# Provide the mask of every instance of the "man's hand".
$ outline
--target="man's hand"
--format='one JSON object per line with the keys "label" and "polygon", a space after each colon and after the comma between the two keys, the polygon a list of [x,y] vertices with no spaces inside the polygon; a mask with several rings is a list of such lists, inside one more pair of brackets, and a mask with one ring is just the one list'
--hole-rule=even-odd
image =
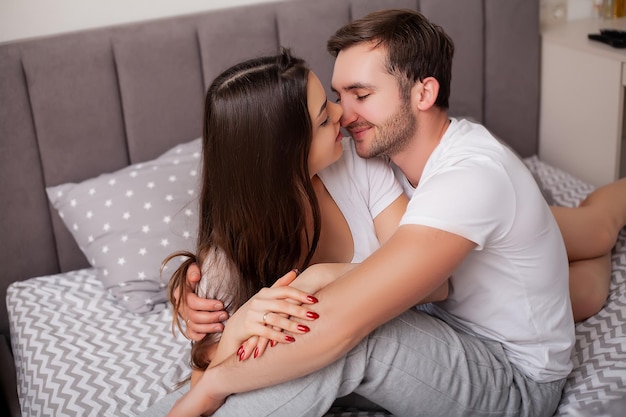
{"label": "man's hand", "polygon": [[201,279],[200,268],[194,263],[188,268],[183,296],[185,301],[181,306],[178,312],[182,318],[186,325],[186,334],[189,339],[196,341],[200,341],[207,333],[219,333],[223,331],[224,327],[223,322],[228,319],[228,314],[224,309],[223,303],[219,300],[202,298],[197,296],[194,291],[196,286]]}

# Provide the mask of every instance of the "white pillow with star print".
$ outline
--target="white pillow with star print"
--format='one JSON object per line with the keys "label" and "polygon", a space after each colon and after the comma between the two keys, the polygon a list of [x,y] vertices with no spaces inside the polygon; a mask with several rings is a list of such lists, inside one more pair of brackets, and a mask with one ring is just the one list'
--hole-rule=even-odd
{"label": "white pillow with star print", "polygon": [[161,279],[160,266],[165,257],[178,250],[195,251],[198,219],[197,202],[200,184],[201,139],[176,146],[154,160],[129,166],[116,172],[104,174],[77,184],[69,183],[47,188],[48,198],[55,207],[89,262],[97,271],[97,275],[105,287],[121,306],[135,313],[144,313],[161,310],[167,300],[166,291],[167,281],[182,259],[175,259],[168,264]]}

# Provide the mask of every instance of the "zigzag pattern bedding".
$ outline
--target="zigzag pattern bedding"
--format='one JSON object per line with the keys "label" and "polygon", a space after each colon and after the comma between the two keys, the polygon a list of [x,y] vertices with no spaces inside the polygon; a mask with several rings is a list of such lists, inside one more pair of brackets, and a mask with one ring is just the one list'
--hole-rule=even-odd
{"label": "zigzag pattern bedding", "polygon": [[[165,394],[187,374],[188,342],[181,336],[173,338],[170,331],[171,312],[167,309],[157,314],[139,316],[120,309],[107,294],[91,268],[64,274],[34,278],[13,284],[8,288],[7,298],[12,344],[17,369],[18,393],[23,416],[132,416],[142,411]],[[577,342],[572,356],[575,368],[566,383],[562,401],[555,416],[591,416],[612,415],[610,410],[618,402],[622,411],[626,397],[626,234],[623,230],[613,255],[614,271],[611,286],[611,294],[606,306],[599,314],[576,326]],[[574,206],[591,191],[592,187],[534,158],[524,160],[530,168],[553,193],[556,202],[565,206]],[[332,409],[327,416],[343,417],[383,416],[381,413],[341,409]]]}
{"label": "zigzag pattern bedding", "polygon": [[159,313],[142,316],[120,309],[104,289],[92,268],[68,273],[31,279],[11,285],[7,297],[12,345],[16,363],[18,394],[23,417],[36,416],[134,416],[170,391],[171,387],[186,376],[188,366],[189,341],[180,336],[174,338],[170,330],[171,311],[167,308]]}

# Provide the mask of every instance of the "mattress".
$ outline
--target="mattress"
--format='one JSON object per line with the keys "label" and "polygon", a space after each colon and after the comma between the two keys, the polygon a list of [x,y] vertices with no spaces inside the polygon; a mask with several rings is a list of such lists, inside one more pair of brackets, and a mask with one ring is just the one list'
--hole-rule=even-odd
{"label": "mattress", "polygon": [[[42,416],[135,416],[170,391],[188,374],[189,342],[178,333],[174,337],[171,332],[171,310],[166,308],[156,314],[138,315],[119,308],[102,286],[92,268],[62,274],[33,278],[12,284],[7,291],[7,306],[10,323],[11,339],[17,373],[17,389],[23,417]],[[604,309],[595,316],[576,326],[576,345],[572,355],[574,369],[566,383],[557,416],[592,416],[613,415],[611,409],[626,409],[626,234],[623,230],[613,253],[613,272],[610,296]],[[533,157],[525,160],[530,169],[552,193],[556,204],[573,207],[591,191],[593,187]],[[326,415],[339,416],[382,416],[386,413],[334,408]]]}

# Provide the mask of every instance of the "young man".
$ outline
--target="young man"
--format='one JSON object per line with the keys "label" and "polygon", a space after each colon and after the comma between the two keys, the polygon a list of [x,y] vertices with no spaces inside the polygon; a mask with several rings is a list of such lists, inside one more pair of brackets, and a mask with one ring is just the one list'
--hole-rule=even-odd
{"label": "young man", "polygon": [[[560,231],[532,177],[518,158],[494,139],[482,126],[449,118],[447,113],[453,46],[449,36],[415,11],[382,11],[367,16],[340,29],[329,41],[329,50],[337,57],[332,82],[344,111],[342,124],[351,132],[360,157],[389,156],[411,201],[395,235],[360,265],[320,291],[315,309],[320,316],[307,334],[298,337],[297,343],[275,347],[253,361],[238,361],[235,356],[206,371],[196,386],[172,407],[171,416],[194,416],[207,411],[219,416],[237,415],[316,416],[324,414],[335,398],[355,391],[399,416],[434,415],[551,416],[558,405],[564,381],[571,369],[570,352],[574,342],[574,328],[568,289],[568,263]],[[447,301],[430,306],[427,313],[410,308],[449,278],[451,289]]]}

